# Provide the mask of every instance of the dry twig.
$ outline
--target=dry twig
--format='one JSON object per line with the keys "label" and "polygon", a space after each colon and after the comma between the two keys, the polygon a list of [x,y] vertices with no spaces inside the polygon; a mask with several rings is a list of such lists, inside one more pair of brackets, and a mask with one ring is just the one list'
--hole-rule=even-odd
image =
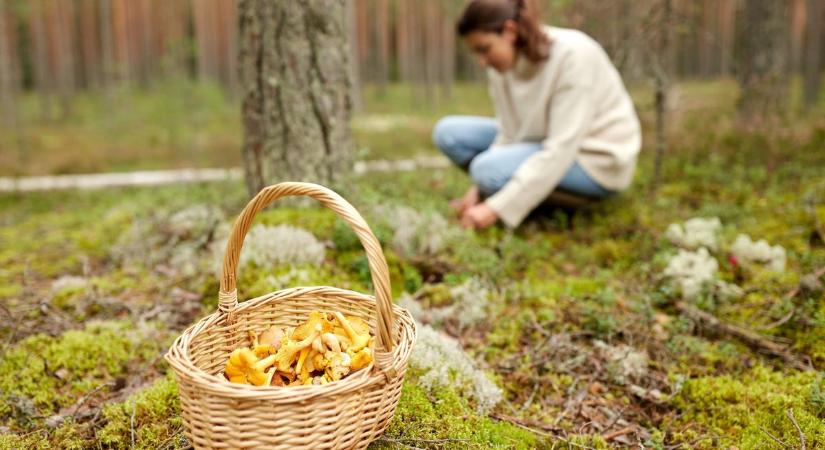
{"label": "dry twig", "polygon": [[800,445],[800,450],[806,450],[806,442],[804,434],[801,428],[795,419],[792,408],[789,408],[786,412],[787,417],[788,417],[796,429],[799,435]]}
{"label": "dry twig", "polygon": [[618,430],[613,432],[607,433],[602,435],[603,438],[608,441],[613,439],[630,433],[635,431],[636,427],[631,425]]}
{"label": "dry twig", "polygon": [[791,448],[790,446],[779,439],[772,434],[764,428],[763,427],[759,427],[760,430],[764,433],[772,440],[780,445],[785,448]]}
{"label": "dry twig", "polygon": [[807,364],[799,357],[790,352],[786,347],[782,345],[770,340],[766,337],[747,329],[731,324],[725,323],[713,315],[697,308],[682,301],[678,301],[676,305],[677,310],[695,322],[697,322],[719,333],[733,336],[741,340],[751,347],[757,350],[780,358],[793,368],[805,371],[812,370],[811,366]]}

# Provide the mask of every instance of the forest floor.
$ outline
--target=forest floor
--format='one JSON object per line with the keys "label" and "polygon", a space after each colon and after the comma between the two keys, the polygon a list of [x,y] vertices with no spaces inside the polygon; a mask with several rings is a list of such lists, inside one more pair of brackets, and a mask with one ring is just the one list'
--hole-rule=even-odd
{"label": "forest floor", "polygon": [[[634,187],[614,198],[574,212],[544,207],[514,231],[499,227],[479,232],[461,231],[447,204],[469,186],[466,175],[454,168],[362,174],[333,188],[360,210],[381,241],[389,263],[395,300],[411,310],[419,322],[419,344],[411,360],[395,419],[373,448],[731,448],[748,449],[823,448],[825,444],[825,278],[825,113],[746,133],[736,128],[731,118],[736,93],[729,82],[681,84],[672,115],[671,146],[662,166],[662,183],[653,190],[653,143],[648,134]],[[219,263],[228,228],[248,200],[240,180],[174,186],[0,194],[0,448],[186,448],[176,383],[162,355],[184,328],[216,309]],[[80,98],[73,104],[75,117],[58,123],[33,118],[17,133],[0,133],[2,148],[17,141],[19,154],[2,153],[4,175],[239,165],[240,126],[233,105],[208,88],[191,87],[190,107],[155,118],[169,93],[127,94],[134,109],[107,117],[101,99]],[[247,299],[279,289],[304,285],[326,285],[371,292],[365,255],[350,230],[329,211],[312,205],[287,204],[264,211],[256,220],[263,237],[279,237],[283,242],[250,239],[239,275],[239,298]],[[434,108],[412,104],[407,86],[366,92],[364,111],[353,121],[360,159],[399,158],[436,153],[428,139],[433,122],[443,113],[490,114],[482,86],[462,85],[453,89],[453,101]],[[748,261],[736,240],[741,233],[783,248],[785,262]],[[695,218],[712,219],[692,243],[678,238],[668,227]],[[696,284],[665,273],[681,257],[708,276]],[[304,247],[289,246],[293,239],[322,243],[324,261],[317,265]],[[653,129],[649,94],[635,93],[645,130]]]}

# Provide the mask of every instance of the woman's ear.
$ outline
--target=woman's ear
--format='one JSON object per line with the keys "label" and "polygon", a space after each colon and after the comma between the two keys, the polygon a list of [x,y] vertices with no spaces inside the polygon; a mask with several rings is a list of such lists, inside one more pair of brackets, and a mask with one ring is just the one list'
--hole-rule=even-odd
{"label": "woman's ear", "polygon": [[509,19],[504,22],[501,34],[501,36],[509,42],[509,43],[514,45],[516,43],[518,35],[518,25],[513,19]]}

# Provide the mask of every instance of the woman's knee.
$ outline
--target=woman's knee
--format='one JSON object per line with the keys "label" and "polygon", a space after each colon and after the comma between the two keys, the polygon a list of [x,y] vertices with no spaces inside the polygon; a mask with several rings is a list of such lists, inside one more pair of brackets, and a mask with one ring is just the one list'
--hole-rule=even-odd
{"label": "woman's knee", "polygon": [[460,125],[454,116],[448,116],[439,120],[433,129],[432,136],[433,143],[446,156],[458,166],[466,169],[467,165],[472,157],[468,152],[459,145],[456,134]]}
{"label": "woman's knee", "polygon": [[454,136],[456,125],[456,121],[454,116],[447,116],[440,119],[433,128],[432,135],[432,140],[435,145],[443,151],[455,144],[455,136]]}
{"label": "woman's knee", "polygon": [[480,191],[486,195],[490,195],[500,190],[509,179],[509,175],[502,172],[500,165],[497,163],[495,155],[489,151],[477,155],[477,157],[473,159],[469,166],[469,172],[474,184],[478,187]]}

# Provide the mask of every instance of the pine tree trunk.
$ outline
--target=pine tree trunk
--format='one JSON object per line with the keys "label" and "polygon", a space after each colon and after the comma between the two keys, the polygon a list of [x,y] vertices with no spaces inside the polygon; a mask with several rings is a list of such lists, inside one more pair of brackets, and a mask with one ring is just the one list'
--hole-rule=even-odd
{"label": "pine tree trunk", "polygon": [[357,36],[355,28],[357,21],[354,1],[346,1],[346,22],[348,30],[347,34],[348,38],[350,65],[349,65],[351,84],[351,93],[350,93],[353,110],[358,111],[361,109],[363,88],[361,80],[361,71],[359,70],[357,44]]}
{"label": "pine tree trunk", "polygon": [[653,74],[655,86],[656,138],[656,147],[654,163],[654,177],[652,185],[652,192],[656,192],[662,180],[662,165],[668,147],[667,126],[667,114],[668,92],[670,88],[670,79],[672,72],[670,31],[673,23],[673,0],[662,0],[663,11],[659,21],[658,39],[659,43],[655,57]]}
{"label": "pine tree trunk", "polygon": [[13,44],[11,37],[11,12],[7,9],[5,0],[0,0],[0,107],[2,110],[2,123],[5,127],[11,128],[17,125],[17,108],[18,82],[19,78],[16,73],[16,57]]}
{"label": "pine tree trunk", "polygon": [[805,68],[804,99],[804,103],[806,110],[816,104],[820,90],[822,65],[821,57],[822,41],[823,0],[807,0],[807,22],[806,45]]}
{"label": "pine tree trunk", "polygon": [[777,117],[786,111],[787,84],[788,84],[786,67],[788,63],[788,20],[789,8],[787,2],[772,0],[746,0],[741,31],[741,48],[739,62],[739,82],[741,89],[741,96],[739,102],[739,116],[744,125],[757,126],[769,119]]}
{"label": "pine tree trunk", "polygon": [[719,10],[721,24],[720,39],[720,74],[724,77],[731,74],[731,62],[733,51],[734,34],[735,24],[735,6],[732,0],[724,0],[719,3],[720,11]]}
{"label": "pine tree trunk", "polygon": [[29,23],[29,27],[34,79],[34,89],[38,94],[40,101],[40,108],[41,118],[45,120],[52,120],[52,113],[53,81],[49,74],[53,73],[49,63],[47,44],[47,37],[46,33],[47,27],[44,23],[46,19],[46,4],[41,0],[30,2]]}
{"label": "pine tree trunk", "polygon": [[349,124],[351,111],[349,59],[346,29],[345,0],[309,0],[301,2],[273,2],[269,0],[241,0],[239,4],[240,34],[240,78],[242,98],[242,111],[245,137],[243,150],[247,185],[251,195],[267,185],[283,181],[308,181],[327,184],[343,178],[351,169],[352,145]]}

